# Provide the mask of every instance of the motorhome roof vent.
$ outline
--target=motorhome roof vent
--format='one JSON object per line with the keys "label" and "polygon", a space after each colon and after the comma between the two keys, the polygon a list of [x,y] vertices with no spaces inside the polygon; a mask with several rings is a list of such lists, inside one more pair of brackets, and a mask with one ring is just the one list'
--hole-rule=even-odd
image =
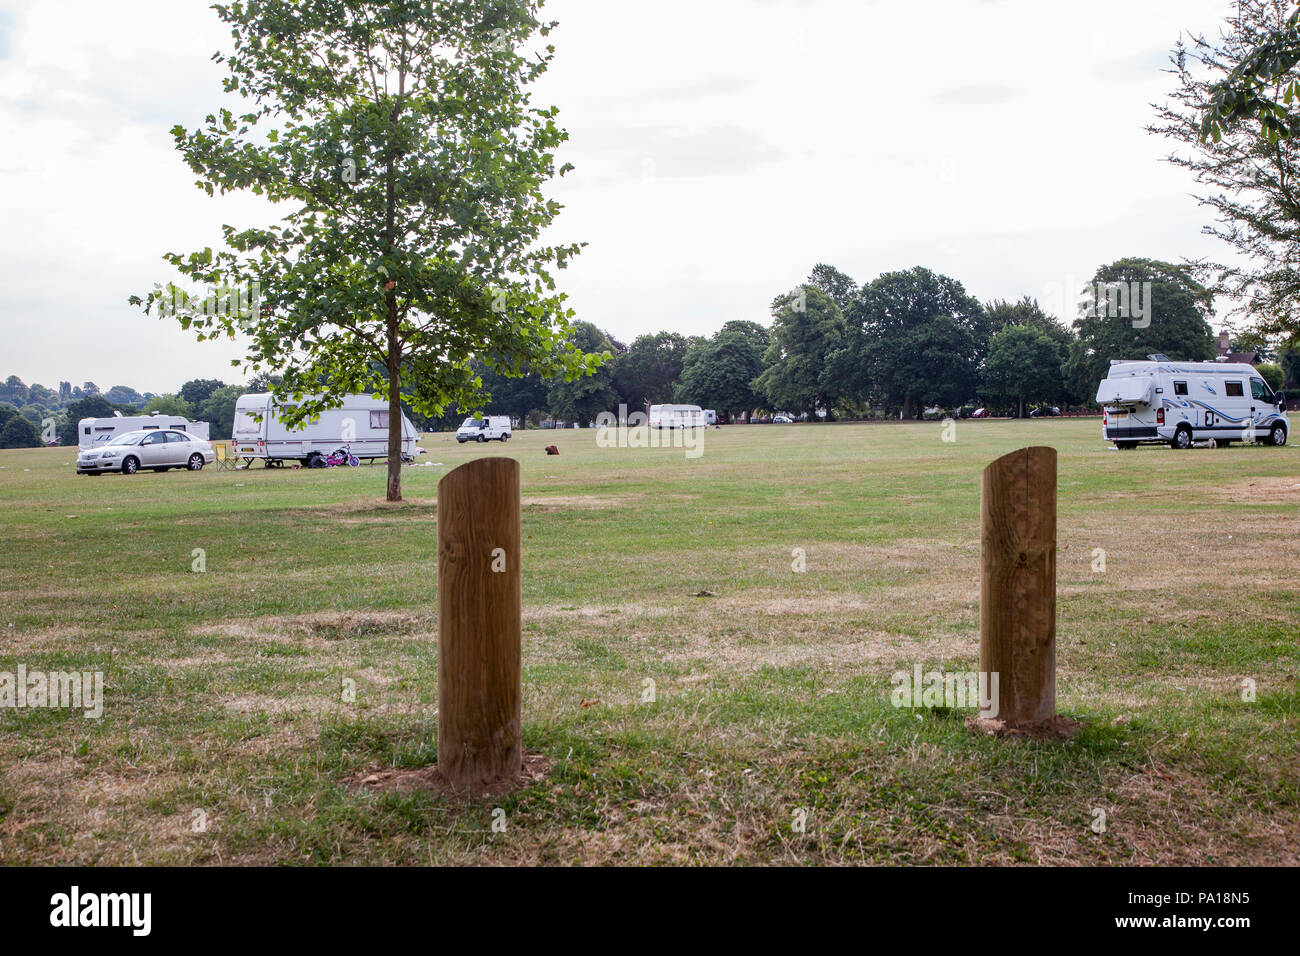
{"label": "motorhome roof vent", "polygon": [[1161,362],[1167,363],[1167,362],[1171,361],[1167,356],[1162,353],[1157,353],[1153,354],[1149,354],[1147,357],[1150,361]]}

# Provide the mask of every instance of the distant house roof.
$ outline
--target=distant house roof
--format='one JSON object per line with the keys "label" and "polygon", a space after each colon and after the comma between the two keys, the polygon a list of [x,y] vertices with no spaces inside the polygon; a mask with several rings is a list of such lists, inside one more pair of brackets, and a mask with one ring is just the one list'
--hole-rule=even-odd
{"label": "distant house roof", "polygon": [[1258,351],[1251,351],[1239,352],[1231,350],[1230,337],[1228,331],[1221,331],[1217,337],[1216,342],[1216,361],[1230,363],[1248,364],[1254,366],[1260,364],[1261,360]]}
{"label": "distant house roof", "polygon": [[1247,352],[1227,352],[1222,360],[1226,363],[1242,363],[1254,366],[1260,364],[1259,352],[1253,351]]}

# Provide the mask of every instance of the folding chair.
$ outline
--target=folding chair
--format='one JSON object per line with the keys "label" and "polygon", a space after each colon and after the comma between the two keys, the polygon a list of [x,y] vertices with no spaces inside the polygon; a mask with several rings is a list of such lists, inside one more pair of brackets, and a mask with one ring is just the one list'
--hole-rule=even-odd
{"label": "folding chair", "polygon": [[215,446],[216,459],[219,470],[235,469],[238,462],[238,456],[233,453],[233,446],[229,446],[224,441]]}

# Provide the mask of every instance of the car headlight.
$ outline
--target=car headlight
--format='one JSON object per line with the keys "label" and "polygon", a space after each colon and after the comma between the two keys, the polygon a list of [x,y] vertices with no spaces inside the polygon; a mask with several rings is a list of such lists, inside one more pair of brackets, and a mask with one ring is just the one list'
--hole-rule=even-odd
{"label": "car headlight", "polygon": [[107,458],[111,458],[119,456],[122,452],[118,450],[107,450],[102,453],[102,457]]}

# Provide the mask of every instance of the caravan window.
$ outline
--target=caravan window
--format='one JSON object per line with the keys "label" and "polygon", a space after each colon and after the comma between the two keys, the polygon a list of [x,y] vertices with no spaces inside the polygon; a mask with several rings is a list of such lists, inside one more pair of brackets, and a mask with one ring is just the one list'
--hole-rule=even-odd
{"label": "caravan window", "polygon": [[1225,383],[1225,394],[1229,397],[1243,397],[1243,387],[1241,381],[1229,381]]}
{"label": "caravan window", "polygon": [[234,423],[234,434],[256,434],[260,432],[260,423],[256,421],[252,413],[241,410],[236,412]]}
{"label": "caravan window", "polygon": [[87,425],[84,429],[84,434],[89,435],[91,434],[91,427]]}
{"label": "caravan window", "polygon": [[372,430],[379,429],[387,429],[389,426],[389,412],[386,410],[382,411],[372,411],[369,413],[370,417],[370,427]]}
{"label": "caravan window", "polygon": [[1174,395],[1188,395],[1188,386],[1186,381],[1174,381]]}

